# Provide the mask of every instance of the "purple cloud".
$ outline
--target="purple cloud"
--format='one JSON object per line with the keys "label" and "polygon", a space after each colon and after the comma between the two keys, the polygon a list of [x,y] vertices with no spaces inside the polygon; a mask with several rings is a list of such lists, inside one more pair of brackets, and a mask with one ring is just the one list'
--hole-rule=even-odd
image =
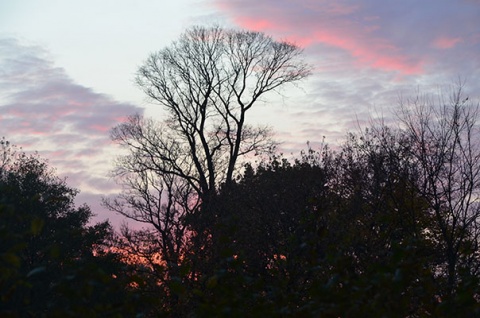
{"label": "purple cloud", "polygon": [[[9,38],[0,40],[0,134],[27,151],[38,150],[41,156],[47,158],[60,175],[67,176],[69,185],[81,189],[85,193],[78,198],[97,199],[99,193],[107,194],[118,187],[107,177],[116,149],[109,140],[109,129],[132,113],[143,112],[143,109],[131,104],[119,102],[107,95],[97,93],[92,89],[75,83],[62,68],[56,67],[48,53],[40,47],[24,45],[17,40]],[[98,207],[98,202],[86,202]]]}
{"label": "purple cloud", "polygon": [[480,2],[471,0],[455,1],[426,0],[421,2],[410,0],[385,3],[377,0],[299,0],[294,2],[287,0],[209,0],[213,7],[233,24],[242,28],[264,32],[278,39],[286,39],[304,47],[307,58],[314,66],[314,75],[305,87],[305,93],[291,102],[295,114],[288,117],[295,122],[288,134],[280,131],[280,136],[285,137],[289,149],[295,148],[295,138],[298,144],[298,149],[305,148],[303,143],[307,140],[319,140],[325,135],[328,142],[335,142],[348,130],[357,130],[360,123],[368,122],[369,117],[386,116],[389,120],[401,96],[407,97],[416,94],[418,89],[423,93],[438,93],[439,88],[452,84],[460,78],[466,82],[466,94],[473,98],[478,97],[480,90],[480,20]]}
{"label": "purple cloud", "polygon": [[[286,0],[267,1],[241,0],[213,0],[213,4],[236,24],[245,28],[266,32],[280,38],[286,38],[305,47],[315,48],[320,53],[326,48],[332,48],[348,59],[348,63],[355,69],[367,67],[401,75],[422,74],[429,71],[429,67],[443,62],[444,57],[449,56],[458,60],[458,52],[462,57],[475,58],[480,48],[479,22],[480,8],[479,2],[468,1],[463,2],[426,0],[421,2],[415,1],[400,1],[384,4],[374,0],[355,1],[351,0],[332,1],[322,0],[318,1],[302,0],[293,2]],[[455,47],[455,51],[444,52],[443,49]]]}

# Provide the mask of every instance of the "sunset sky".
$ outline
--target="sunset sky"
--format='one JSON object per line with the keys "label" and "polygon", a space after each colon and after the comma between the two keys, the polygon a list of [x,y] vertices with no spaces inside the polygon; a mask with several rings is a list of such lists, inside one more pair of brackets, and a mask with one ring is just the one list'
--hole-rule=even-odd
{"label": "sunset sky", "polygon": [[147,103],[142,93],[133,83],[134,73],[149,54],[166,46],[178,37],[185,28],[194,25],[218,25],[265,32],[277,39],[292,41],[305,49],[305,57],[313,65],[313,75],[298,86],[286,90],[283,96],[268,96],[251,115],[254,122],[271,124],[283,144],[280,150],[287,154],[299,152],[308,140],[314,145],[325,136],[327,143],[338,143],[347,130],[358,130],[358,124],[380,114],[388,119],[400,99],[422,92],[448,91],[448,85],[460,81],[465,82],[465,94],[475,101],[480,95],[480,0],[408,0],[396,1],[374,0],[180,0],[170,1],[148,0],[17,0],[0,2],[0,135],[27,151],[36,150],[56,168],[59,175],[66,177],[69,185],[82,190],[77,202],[90,204],[99,221],[108,218],[118,223],[120,219],[100,207],[100,196],[114,193],[119,190],[108,176],[117,148],[109,139],[109,129],[130,114],[138,112],[161,119],[158,109]]}

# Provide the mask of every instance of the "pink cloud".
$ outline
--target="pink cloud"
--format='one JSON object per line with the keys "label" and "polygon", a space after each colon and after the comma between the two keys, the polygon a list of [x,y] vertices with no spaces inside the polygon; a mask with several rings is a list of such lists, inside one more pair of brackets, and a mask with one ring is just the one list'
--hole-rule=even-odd
{"label": "pink cloud", "polygon": [[454,47],[459,43],[463,42],[462,38],[440,37],[436,39],[433,44],[434,46],[435,47],[439,49],[449,49]]}
{"label": "pink cloud", "polygon": [[304,47],[319,45],[338,49],[347,53],[352,57],[352,65],[358,68],[368,67],[382,71],[391,71],[406,75],[419,74],[423,73],[423,64],[420,58],[409,55],[389,39],[375,33],[381,29],[378,16],[369,14],[361,15],[361,19],[352,15],[360,12],[361,6],[338,2],[304,0],[293,3],[291,1],[281,0],[274,3],[270,1],[260,3],[252,1],[217,0],[213,2],[240,27],[275,35]]}
{"label": "pink cloud", "polygon": [[[48,55],[41,48],[21,45],[16,39],[0,39],[0,68],[2,72],[0,79],[0,93],[5,97],[0,102],[2,135],[12,142],[30,151],[38,150],[40,155],[50,160],[51,164],[64,176],[77,175],[81,174],[85,176],[95,175],[99,169],[103,169],[103,177],[110,171],[114,152],[109,136],[109,130],[131,113],[141,113],[143,109],[131,104],[119,102],[107,95],[98,93],[91,89],[75,83],[62,68],[55,67]],[[69,183],[72,187],[85,187],[95,189],[96,185],[93,179],[72,178]]]}
{"label": "pink cloud", "polygon": [[408,57],[404,55],[396,53],[399,50],[394,46],[386,41],[379,39],[373,39],[370,41],[364,41],[348,34],[342,34],[339,32],[335,32],[329,31],[322,31],[314,33],[312,39],[312,43],[321,43],[345,50],[353,57],[357,59],[354,64],[358,67],[367,65],[374,68],[386,71],[397,71],[405,75],[419,74],[422,73],[422,66],[420,62],[410,61]]}
{"label": "pink cloud", "polygon": [[269,19],[251,19],[247,17],[239,17],[236,19],[239,24],[251,30],[262,31],[270,29],[274,29],[276,26],[273,22],[268,20]]}
{"label": "pink cloud", "polygon": [[91,129],[95,131],[103,133],[108,134],[108,133],[111,128],[111,127],[104,125],[96,124],[94,124],[90,126]]}

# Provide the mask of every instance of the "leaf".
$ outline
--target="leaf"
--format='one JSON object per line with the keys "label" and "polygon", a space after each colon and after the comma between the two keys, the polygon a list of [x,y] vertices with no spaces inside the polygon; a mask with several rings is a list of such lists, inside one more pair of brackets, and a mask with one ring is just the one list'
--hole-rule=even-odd
{"label": "leaf", "polygon": [[2,255],[2,258],[8,263],[14,266],[15,267],[19,267],[21,262],[19,257],[15,254],[11,253],[6,253]]}
{"label": "leaf", "polygon": [[181,280],[177,277],[173,277],[169,283],[169,288],[170,286],[171,291],[178,295],[180,295],[184,294],[186,290],[184,285],[182,284]]}
{"label": "leaf", "polygon": [[206,284],[207,288],[212,289],[218,284],[218,277],[219,276],[215,275],[213,276],[208,279]]}
{"label": "leaf", "polygon": [[36,275],[40,273],[45,272],[46,268],[45,266],[40,266],[38,267],[37,267],[30,271],[27,275],[27,277],[30,277]]}
{"label": "leaf", "polygon": [[44,225],[44,220],[37,218],[36,218],[32,220],[30,228],[33,235],[38,235],[41,231]]}

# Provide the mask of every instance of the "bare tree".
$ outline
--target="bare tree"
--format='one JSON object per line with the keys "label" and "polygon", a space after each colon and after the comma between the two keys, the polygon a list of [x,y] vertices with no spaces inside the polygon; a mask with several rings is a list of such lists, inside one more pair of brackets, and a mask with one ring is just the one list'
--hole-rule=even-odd
{"label": "bare tree", "polygon": [[[180,257],[185,253],[186,241],[186,230],[185,217],[199,206],[199,197],[191,186],[192,182],[184,177],[173,172],[176,165],[183,165],[190,159],[179,155],[179,145],[172,139],[165,136],[163,126],[151,119],[143,119],[137,115],[129,116],[128,121],[119,125],[112,130],[112,138],[128,149],[128,153],[117,158],[116,168],[112,173],[123,187],[123,191],[114,200],[104,199],[104,205],[109,209],[137,222],[148,225],[145,229],[136,233],[126,227],[122,228],[124,249],[133,251],[153,267],[164,265],[170,269],[162,279],[167,279],[178,272],[178,265]],[[143,238],[149,242],[138,243]],[[163,154],[157,151],[161,146]],[[168,160],[161,156],[169,156]]]}
{"label": "bare tree", "polygon": [[[277,42],[262,33],[228,30],[217,27],[208,28],[196,27],[190,29],[169,47],[151,55],[138,72],[137,83],[153,101],[163,106],[169,114],[166,124],[169,134],[183,151],[182,155],[189,157],[189,162],[184,166],[175,166],[175,173],[185,177],[204,194],[215,187],[220,182],[230,183],[239,157],[251,152],[268,150],[273,146],[268,129],[254,128],[246,124],[246,113],[261,96],[286,84],[298,81],[309,75],[309,67],[300,60],[301,50],[294,45],[284,42]],[[168,149],[157,149],[160,153],[169,152]]]}
{"label": "bare tree", "polygon": [[186,245],[186,218],[200,210],[220,184],[230,185],[242,158],[250,154],[260,154],[272,151],[276,145],[271,136],[271,130],[267,127],[255,127],[247,124],[247,113],[259,99],[267,93],[303,79],[310,74],[310,68],[301,58],[302,49],[292,44],[276,41],[262,33],[222,29],[218,27],[193,27],[185,32],[178,40],[168,47],[151,55],[137,73],[137,83],[150,99],[167,111],[167,119],[160,121],[133,116],[126,122],[113,129],[112,138],[127,150],[127,154],[119,158],[114,173],[125,187],[124,192],[115,200],[106,200],[105,204],[111,209],[131,219],[151,225],[158,234],[163,257],[176,263]]}
{"label": "bare tree", "polygon": [[454,290],[459,280],[459,269],[467,270],[472,274],[478,274],[478,248],[480,212],[479,206],[480,182],[480,133],[478,125],[479,107],[463,97],[461,86],[451,94],[449,101],[442,96],[435,100],[426,97],[422,97],[402,103],[400,109],[400,118],[411,140],[410,144],[412,157],[419,168],[418,188],[423,197],[428,203],[436,221],[436,236],[442,252],[442,261],[446,267],[438,271],[446,276],[446,292],[449,296]]}

